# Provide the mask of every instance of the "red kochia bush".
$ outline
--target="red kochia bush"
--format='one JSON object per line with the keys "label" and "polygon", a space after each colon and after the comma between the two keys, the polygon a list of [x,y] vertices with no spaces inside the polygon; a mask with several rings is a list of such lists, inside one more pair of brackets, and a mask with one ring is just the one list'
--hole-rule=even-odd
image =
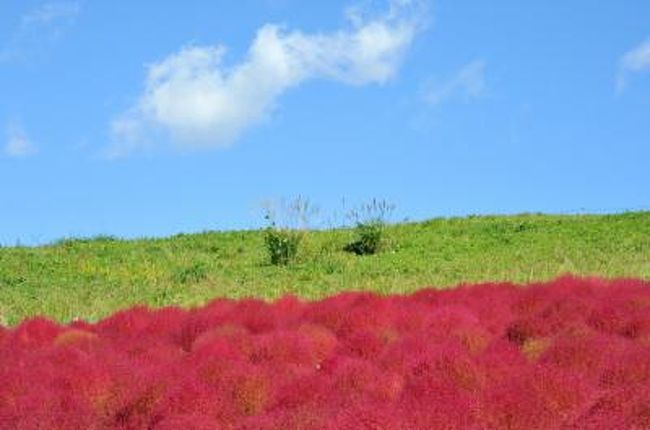
{"label": "red kochia bush", "polygon": [[64,326],[42,318],[28,320],[13,328],[0,327],[0,430],[7,429],[281,429],[325,430],[332,429],[615,429],[650,428],[650,283],[646,281],[564,277],[552,282],[519,286],[511,284],[484,284],[441,291],[427,289],[402,297],[348,292],[310,304],[289,296],[270,304],[253,298],[241,301],[218,299],[202,308],[188,310],[172,307],[157,310],[141,307],[121,311],[95,324],[78,321]]}

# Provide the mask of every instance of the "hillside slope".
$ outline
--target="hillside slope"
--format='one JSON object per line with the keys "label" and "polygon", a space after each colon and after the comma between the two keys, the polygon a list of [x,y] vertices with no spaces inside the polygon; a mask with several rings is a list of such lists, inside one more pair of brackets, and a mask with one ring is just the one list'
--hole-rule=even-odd
{"label": "hillside slope", "polygon": [[159,239],[119,240],[108,238],[65,240],[52,245],[34,248],[0,248],[0,324],[12,325],[27,317],[44,315],[64,322],[77,317],[94,320],[134,304],[191,306],[201,304],[217,296],[237,297],[252,296],[272,299],[289,293],[312,300],[344,290],[371,290],[383,293],[410,292],[425,286],[450,287],[460,283],[503,280],[525,282],[547,280],[568,272],[576,274],[650,279],[650,211],[610,215],[542,215],[486,216],[440,219],[390,226],[386,233],[392,247],[380,255],[359,257],[342,251],[345,244],[353,240],[354,232],[348,229],[309,232],[297,262],[287,267],[276,267],[267,263],[262,231],[210,232]]}

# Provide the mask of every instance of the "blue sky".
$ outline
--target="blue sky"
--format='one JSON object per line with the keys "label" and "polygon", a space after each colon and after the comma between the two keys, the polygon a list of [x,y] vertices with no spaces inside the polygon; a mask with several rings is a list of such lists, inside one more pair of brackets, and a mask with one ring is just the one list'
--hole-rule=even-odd
{"label": "blue sky", "polygon": [[650,208],[650,3],[644,0],[548,2],[430,0],[336,1],[262,0],[173,2],[64,0],[60,1],[2,1],[0,13],[0,244],[38,244],[64,237],[108,234],[126,237],[155,236],[212,229],[255,228],[262,224],[261,203],[303,195],[321,207],[320,226],[347,201],[349,207],[377,196],[396,204],[395,218],[423,219],[438,216],[532,212],[612,212]]}

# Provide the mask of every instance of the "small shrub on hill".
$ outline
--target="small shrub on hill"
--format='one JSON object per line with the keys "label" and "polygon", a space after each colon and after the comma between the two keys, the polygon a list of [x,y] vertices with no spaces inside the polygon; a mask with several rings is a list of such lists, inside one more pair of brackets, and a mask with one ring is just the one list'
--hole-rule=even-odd
{"label": "small shrub on hill", "polygon": [[265,213],[264,217],[269,226],[265,229],[264,238],[265,246],[269,260],[272,265],[287,265],[292,262],[297,258],[299,247],[304,238],[309,217],[316,213],[317,209],[306,199],[299,196],[295,200],[288,204],[282,200],[279,204],[265,203]]}
{"label": "small shrub on hill", "polygon": [[285,229],[280,229],[272,225],[266,229],[264,238],[267,252],[272,265],[286,265],[293,261],[297,257],[298,248],[303,236],[302,232]]}
{"label": "small shrub on hill", "polygon": [[356,239],[345,246],[344,250],[359,255],[371,255],[380,252],[385,246],[385,233],[386,219],[396,207],[384,200],[374,199],[368,203],[364,204],[358,209],[353,209],[349,214],[349,218],[353,220],[355,227]]}

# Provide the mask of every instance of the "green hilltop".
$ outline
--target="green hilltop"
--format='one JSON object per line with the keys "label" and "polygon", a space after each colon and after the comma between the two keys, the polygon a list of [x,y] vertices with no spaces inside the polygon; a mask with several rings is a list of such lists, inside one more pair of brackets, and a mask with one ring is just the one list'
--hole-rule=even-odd
{"label": "green hilltop", "polygon": [[586,276],[650,278],[650,211],[605,215],[557,215],[473,216],[462,218],[439,218],[426,221],[390,225],[385,229],[388,248],[377,255],[357,256],[342,249],[354,239],[354,230],[349,228],[309,231],[300,246],[297,260],[286,266],[274,266],[269,263],[262,230],[199,233],[152,239],[120,240],[109,237],[63,240],[47,246],[0,248],[0,324],[13,326],[25,318],[41,315],[64,322],[76,318],[97,320],[125,307],[145,304],[154,307],[171,305],[196,306],[218,297],[275,299],[288,293],[306,299],[316,299],[346,290],[367,290],[385,294],[410,292],[428,286],[447,288],[463,283],[494,281],[526,282],[547,280],[568,273]]}

